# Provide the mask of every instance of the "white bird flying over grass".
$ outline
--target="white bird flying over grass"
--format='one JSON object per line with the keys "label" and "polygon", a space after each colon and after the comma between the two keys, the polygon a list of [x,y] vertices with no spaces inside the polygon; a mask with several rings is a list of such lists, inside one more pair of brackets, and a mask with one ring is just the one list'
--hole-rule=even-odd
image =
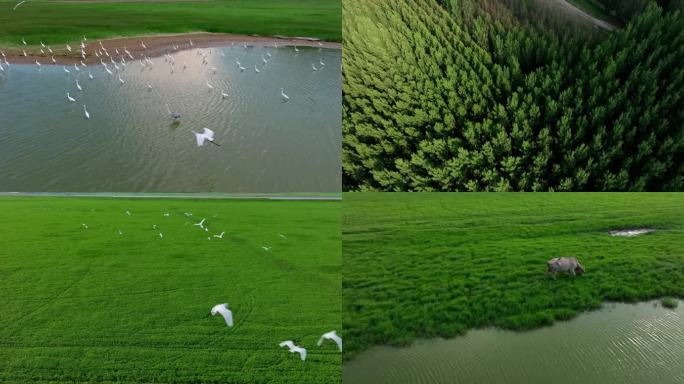
{"label": "white bird flying over grass", "polygon": [[337,345],[340,351],[342,351],[342,338],[337,335],[335,330],[331,331],[323,334],[319,339],[317,343],[318,346],[320,347],[325,340],[330,340],[334,341]]}
{"label": "white bird flying over grass", "polygon": [[269,251],[272,247],[268,246],[262,246],[261,248],[265,251]]}
{"label": "white bird flying over grass", "polygon": [[161,233],[159,233],[159,236],[162,240],[163,238],[163,234]]}
{"label": "white bird flying over grass", "polygon": [[197,144],[198,146],[202,146],[203,145],[205,140],[208,141],[217,146],[221,146],[220,145],[214,142],[214,132],[211,130],[205,127],[202,133],[194,132],[196,131],[191,131],[196,137]]}
{"label": "white bird flying over grass", "polygon": [[219,235],[213,235],[213,237],[222,239],[225,233],[225,231],[224,231]]}
{"label": "white bird flying over grass", "polygon": [[299,353],[302,361],[305,361],[307,353],[306,349],[298,346],[294,344],[295,343],[291,340],[286,340],[288,341],[284,341],[279,344],[280,347],[288,347],[290,353]]}
{"label": "white bird flying over grass", "polygon": [[228,303],[223,303],[225,304],[219,304],[212,307],[211,312],[212,316],[214,316],[218,313],[222,315],[228,327],[233,327],[233,317],[232,313],[228,307]]}
{"label": "white bird flying over grass", "polygon": [[206,219],[204,218],[199,222],[192,225],[197,226],[201,227],[200,228],[204,229],[204,223]]}

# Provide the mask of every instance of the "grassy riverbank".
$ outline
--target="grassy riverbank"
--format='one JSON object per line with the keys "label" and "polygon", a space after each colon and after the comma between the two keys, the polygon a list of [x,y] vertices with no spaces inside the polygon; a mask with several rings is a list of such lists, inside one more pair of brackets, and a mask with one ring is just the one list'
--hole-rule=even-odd
{"label": "grassy riverbank", "polygon": [[23,37],[29,45],[38,45],[41,41],[47,44],[61,44],[78,41],[85,35],[91,40],[113,37],[165,33],[195,32],[199,31],[243,34],[299,36],[313,37],[333,41],[341,41],[341,6],[339,0],[227,0],[181,1],[51,1],[30,0],[12,11],[17,1],[0,0],[0,46],[12,47],[20,44]]}
{"label": "grassy riverbank", "polygon": [[[634,301],[667,296],[684,296],[684,197],[680,194],[417,194],[348,193],[344,195],[343,222],[343,249],[345,260],[343,275],[343,325],[347,334],[345,360],[374,345],[405,345],[418,338],[449,337],[461,334],[469,329],[491,325],[516,330],[528,329],[571,318],[581,311],[598,308],[605,300]],[[555,279],[545,276],[546,262],[550,257],[576,255],[585,266],[587,272],[579,278],[559,277]],[[656,228],[656,232],[632,238],[608,236],[607,232],[612,229],[641,227]]]}

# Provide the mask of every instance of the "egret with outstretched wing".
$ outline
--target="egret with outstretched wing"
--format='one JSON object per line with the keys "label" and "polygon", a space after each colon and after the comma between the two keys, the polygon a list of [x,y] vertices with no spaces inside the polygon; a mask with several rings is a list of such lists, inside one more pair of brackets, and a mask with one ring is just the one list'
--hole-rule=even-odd
{"label": "egret with outstretched wing", "polygon": [[210,129],[205,127],[202,133],[191,131],[191,132],[195,134],[198,146],[202,146],[204,144],[205,140],[210,142],[215,145],[219,146],[219,144],[215,143],[214,140],[214,133],[215,132]]}
{"label": "egret with outstretched wing", "polygon": [[325,340],[330,340],[334,341],[337,345],[340,351],[342,351],[342,338],[337,335],[335,330],[331,331],[323,334],[319,339],[317,345],[320,347]]}
{"label": "egret with outstretched wing", "polygon": [[307,353],[307,350],[294,344],[295,343],[291,340],[286,340],[288,341],[284,341],[279,344],[280,347],[288,347],[290,353],[299,353],[302,361],[305,361]]}
{"label": "egret with outstretched wing", "polygon": [[214,306],[211,310],[212,317],[218,313],[222,315],[228,327],[233,327],[233,318],[232,313],[228,307],[228,306],[228,303],[220,304]]}

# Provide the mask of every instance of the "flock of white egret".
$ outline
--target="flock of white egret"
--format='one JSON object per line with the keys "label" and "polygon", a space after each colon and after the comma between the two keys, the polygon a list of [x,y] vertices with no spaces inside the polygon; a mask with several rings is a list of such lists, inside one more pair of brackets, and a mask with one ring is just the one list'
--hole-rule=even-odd
{"label": "flock of white egret", "polygon": [[[62,69],[67,76],[75,76],[73,83],[77,92],[66,90],[65,94],[67,103],[78,103],[77,95],[84,91],[85,84],[79,81],[82,73],[87,73],[87,77],[91,82],[97,79],[85,62],[87,58],[99,60],[104,72],[123,86],[127,83],[122,75],[127,67],[137,60],[142,70],[153,71],[156,65],[155,60],[146,53],[147,47],[144,41],[140,40],[140,45],[143,51],[137,59],[126,46],[119,48],[106,48],[101,40],[96,44],[86,46],[87,38],[83,35],[78,48],[73,48],[67,43],[63,49],[54,49],[40,41],[40,49],[41,57],[49,57],[52,64],[56,66],[55,51],[68,55],[75,53],[80,53],[80,59],[71,66],[62,65]],[[210,57],[216,52],[210,49],[197,49],[196,57],[206,72],[205,86],[212,92],[215,87],[210,81],[210,76],[217,73],[217,67],[209,67]],[[272,46],[264,46],[264,52],[260,57],[260,62],[253,65],[255,74],[261,73],[272,58],[271,50],[281,48],[275,41]],[[218,146],[214,141],[214,131],[204,126],[202,133],[190,130],[195,136],[198,147],[202,145],[207,141]],[[161,57],[172,75],[177,71],[175,57],[168,51]],[[11,64],[8,60],[4,51],[0,50],[0,74],[7,73]],[[189,49],[194,47],[193,39],[188,39],[187,44],[180,45],[172,44],[172,51],[177,51],[182,48]],[[172,110],[166,102],[166,108],[169,115],[174,121],[180,121],[181,113]],[[324,68],[326,64],[320,56],[318,62],[311,64],[312,71],[318,71]],[[292,99],[285,91],[285,87],[280,87],[280,97],[282,102],[287,102]],[[82,101],[84,119],[90,120],[91,116],[83,97]],[[235,60],[237,67],[242,73],[247,69],[239,60]],[[221,90],[220,95],[221,99],[227,99],[231,96],[224,90]],[[188,69],[188,65],[186,61],[178,71],[182,72]],[[149,83],[145,83],[146,88],[149,93],[155,88]],[[40,72],[42,64],[37,58],[35,64]],[[296,56],[300,49],[295,44],[292,48]],[[246,50],[250,48],[246,42],[241,45]],[[318,42],[318,52],[322,50],[322,43]],[[27,42],[22,38],[22,45],[28,46]],[[25,48],[21,55],[28,57]],[[220,51],[220,57],[225,58],[224,52]]]}
{"label": "flock of white egret", "polygon": [[[216,305],[211,308],[210,312],[212,316],[220,314],[229,328],[234,326],[233,314],[226,303]],[[279,343],[279,347],[287,347],[289,352],[294,353],[299,353],[301,360],[305,362],[307,354],[307,349],[297,345],[291,340],[287,340]],[[327,340],[335,342],[339,350],[342,351],[342,339],[334,329],[321,335],[317,343],[319,347]],[[193,223],[192,226],[197,227],[205,233],[211,232],[206,224],[207,218],[202,218],[199,222]],[[223,239],[225,232],[224,230],[219,234],[213,234],[213,236],[208,236],[207,239],[210,240],[213,238]],[[185,212],[182,214],[187,218],[193,217],[193,213]],[[272,248],[269,246],[262,246],[263,251],[268,251]],[[82,223],[83,230],[90,229],[86,223]],[[120,229],[116,231],[120,237],[125,234]],[[170,212],[166,212],[162,215],[167,218],[171,216]],[[164,238],[163,232],[159,232],[158,235],[160,239]],[[124,212],[128,216],[132,216],[131,212],[128,210]],[[281,238],[286,239],[285,234],[277,234]],[[156,224],[152,224],[152,229],[155,230],[158,228]]]}

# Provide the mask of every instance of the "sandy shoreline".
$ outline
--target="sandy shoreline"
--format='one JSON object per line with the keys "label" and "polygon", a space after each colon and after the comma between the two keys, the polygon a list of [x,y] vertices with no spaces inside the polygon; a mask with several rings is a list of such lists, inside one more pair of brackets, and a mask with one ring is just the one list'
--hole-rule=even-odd
{"label": "sandy shoreline", "polygon": [[[198,48],[204,48],[246,44],[250,46],[297,46],[309,46],[336,49],[341,49],[341,43],[319,41],[312,38],[275,36],[271,37],[202,32],[199,33],[170,34],[115,38],[101,40],[103,47],[108,51],[110,56],[116,58],[124,55],[125,60],[129,61],[130,57],[122,51],[126,48],[135,59],[139,61],[143,56],[152,57],[158,57],[176,51]],[[5,54],[7,59],[10,63],[27,64],[34,64],[37,60],[42,65],[49,65],[53,64],[51,56],[55,57],[56,65],[71,65],[83,61],[87,64],[99,64],[101,59],[94,54],[101,51],[100,40],[88,40],[85,45],[86,60],[82,59],[79,44],[71,44],[72,51],[70,52],[66,49],[66,45],[52,46],[53,54],[50,54],[45,47],[42,55],[40,51],[41,46],[29,46],[26,50],[27,56],[23,55],[22,48],[0,48]],[[118,48],[119,55],[115,54]],[[146,48],[141,45],[142,41]],[[4,58],[0,58],[4,63]]]}

